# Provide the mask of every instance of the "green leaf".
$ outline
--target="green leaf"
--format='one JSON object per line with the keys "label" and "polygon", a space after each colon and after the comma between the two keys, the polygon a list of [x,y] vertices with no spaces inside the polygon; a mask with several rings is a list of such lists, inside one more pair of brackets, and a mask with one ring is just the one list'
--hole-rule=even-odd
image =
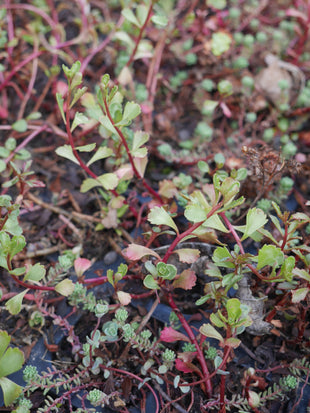
{"label": "green leaf", "polygon": [[290,256],[288,257],[287,257],[282,265],[280,275],[284,277],[285,279],[286,280],[290,282],[293,278],[293,270],[295,266],[295,257],[291,256]]}
{"label": "green leaf", "polygon": [[70,110],[76,102],[86,93],[87,89],[87,87],[82,87],[84,88],[77,89],[74,94],[74,96],[70,104],[70,108],[69,106]]}
{"label": "green leaf", "polygon": [[228,317],[228,323],[232,325],[233,324],[241,317],[242,313],[242,311],[240,307],[240,303],[239,299],[235,298],[233,298],[228,300],[225,306],[226,306],[227,313]]}
{"label": "green leaf", "polygon": [[310,284],[310,276],[309,272],[308,272],[305,270],[297,268],[294,268],[293,270],[293,274],[309,282]]}
{"label": "green leaf", "polygon": [[11,298],[7,301],[5,305],[6,309],[10,312],[10,314],[14,315],[18,314],[21,310],[22,301],[24,297],[24,296],[28,291],[28,289],[27,289],[22,292]]}
{"label": "green leaf", "polygon": [[210,321],[216,326],[220,328],[225,327],[225,323],[221,320],[218,314],[219,313],[212,313],[210,316]]}
{"label": "green leaf", "polygon": [[240,182],[230,177],[227,177],[223,182],[220,188],[220,190],[221,194],[222,192],[224,205],[226,205],[230,203],[238,192],[239,192],[240,186]]}
{"label": "green leaf", "polygon": [[116,188],[119,182],[119,180],[116,174],[114,173],[107,173],[98,177],[97,179],[103,187],[103,188],[107,190],[111,190]]}
{"label": "green leaf", "polygon": [[96,179],[90,178],[88,178],[83,181],[83,182],[80,189],[81,192],[84,193],[90,190],[95,187],[100,186],[101,186],[100,182]]}
{"label": "green leaf", "polygon": [[64,100],[61,94],[57,92],[56,94],[56,98],[58,105],[59,109],[61,113],[62,118],[65,124],[66,124],[66,120],[64,111],[63,106]]}
{"label": "green leaf", "polygon": [[8,406],[12,404],[22,392],[22,387],[18,385],[9,379],[5,377],[1,377],[3,378],[0,378],[0,385],[2,389],[3,393],[4,402],[5,406]]}
{"label": "green leaf", "polygon": [[140,4],[137,6],[136,13],[137,17],[140,24],[140,27],[142,27],[146,20],[148,12],[148,8],[144,4]]}
{"label": "green leaf", "polygon": [[220,342],[224,342],[224,338],[222,336],[211,324],[207,324],[205,323],[200,327],[199,332],[203,335],[209,338],[213,338],[219,340]]}
{"label": "green leaf", "polygon": [[240,240],[244,240],[256,231],[258,230],[265,225],[268,221],[266,215],[261,209],[257,208],[253,208],[248,211],[246,218],[246,222],[245,231],[243,236]]}
{"label": "green leaf", "polygon": [[138,131],[134,133],[134,138],[133,138],[131,154],[135,157],[143,157],[147,155],[147,148],[143,147],[143,148],[140,147],[144,144],[149,140],[149,135],[146,133],[142,131]]}
{"label": "green leaf", "polygon": [[231,337],[225,340],[225,346],[230,346],[228,347],[236,348],[240,345],[241,341],[242,340],[235,338]]}
{"label": "green leaf", "polygon": [[230,36],[224,32],[216,32],[218,33],[213,33],[211,41],[211,50],[212,52],[215,56],[219,56],[229,50],[232,40],[231,36]]}
{"label": "green leaf", "polygon": [[22,352],[22,351],[17,348],[8,348],[7,350],[2,357],[0,361],[0,377],[4,377],[9,375],[19,370],[22,366],[24,362],[24,356]]}
{"label": "green leaf", "polygon": [[46,271],[43,265],[36,263],[35,265],[31,266],[30,270],[27,272],[24,278],[24,281],[30,280],[31,281],[39,281],[43,278],[44,278]]}
{"label": "green leaf", "polygon": [[125,106],[122,120],[115,125],[118,126],[126,126],[130,124],[132,120],[138,116],[141,112],[141,110],[140,105],[134,102],[127,102]]}
{"label": "green leaf", "polygon": [[156,25],[160,27],[166,27],[168,23],[168,20],[166,16],[160,15],[155,15],[151,17],[151,21]]}
{"label": "green leaf", "polygon": [[101,160],[110,156],[113,155],[113,151],[111,148],[105,147],[99,147],[96,152],[92,157],[87,163],[87,167],[88,166],[95,162],[99,160]]}
{"label": "green leaf", "polygon": [[5,172],[6,167],[6,163],[2,160],[0,160],[0,172],[1,174],[4,170]]}
{"label": "green leaf", "polygon": [[11,338],[7,332],[2,330],[0,330],[0,359],[1,359],[7,348],[10,343],[11,339]]}
{"label": "green leaf", "polygon": [[293,290],[291,291],[292,295],[292,303],[298,303],[304,300],[309,292],[310,290],[309,288],[299,288],[301,289]]}
{"label": "green leaf", "polygon": [[76,147],[76,150],[80,152],[90,152],[94,150],[96,146],[96,143],[93,143],[89,144],[81,146]]}
{"label": "green leaf", "polygon": [[215,214],[210,217],[211,218],[206,219],[202,226],[205,227],[216,229],[220,231],[226,233],[230,231],[225,227],[220,218],[217,214]]}
{"label": "green leaf", "polygon": [[26,242],[24,236],[20,235],[14,235],[11,240],[10,242],[8,251],[10,255],[10,258],[12,258],[21,251],[22,251],[26,244]]}
{"label": "green leaf", "polygon": [[162,207],[161,207],[155,206],[157,207],[152,208],[148,215],[148,220],[151,224],[156,225],[164,225],[168,226],[174,230],[175,230],[177,234],[179,233],[178,229],[175,223],[171,217],[166,210]]}
{"label": "green leaf", "polygon": [[205,221],[207,217],[207,213],[206,211],[201,205],[197,204],[189,204],[191,205],[187,205],[184,212],[184,216],[190,221],[195,223]]}
{"label": "green leaf", "polygon": [[141,26],[140,22],[138,20],[133,12],[130,8],[124,8],[121,13],[123,17],[133,24],[140,28]]}
{"label": "green leaf", "polygon": [[25,119],[20,119],[18,120],[12,124],[12,129],[18,132],[25,132],[27,129],[27,123]]}
{"label": "green leaf", "polygon": [[72,147],[69,145],[65,145],[60,147],[55,150],[56,154],[70,160],[75,163],[79,165],[79,163],[77,159],[73,153]]}
{"label": "green leaf", "polygon": [[157,282],[150,273],[145,278],[143,282],[144,286],[149,289],[154,290],[152,289],[157,289],[161,288],[159,287]]}
{"label": "green leaf", "polygon": [[84,124],[88,122],[89,120],[83,113],[77,112],[76,111],[75,116],[73,122],[70,129],[71,131],[72,132],[75,128],[81,124]]}
{"label": "green leaf", "polygon": [[222,267],[231,268],[235,268],[235,266],[233,263],[228,260],[233,258],[232,257],[230,253],[226,247],[217,247],[214,252],[212,258],[213,262]]}
{"label": "green leaf", "polygon": [[68,296],[73,293],[73,292],[75,288],[74,283],[69,279],[64,279],[55,286],[55,290],[60,294],[67,297]]}
{"label": "green leaf", "polygon": [[280,248],[276,247],[273,245],[267,245],[265,244],[259,251],[258,256],[258,260],[257,269],[260,269],[267,265],[271,266],[275,266],[277,267],[283,263],[284,261],[284,254]]}

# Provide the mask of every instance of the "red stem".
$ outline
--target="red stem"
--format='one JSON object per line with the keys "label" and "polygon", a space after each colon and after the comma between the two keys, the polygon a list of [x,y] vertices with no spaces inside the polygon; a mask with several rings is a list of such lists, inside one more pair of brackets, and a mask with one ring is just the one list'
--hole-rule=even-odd
{"label": "red stem", "polygon": [[212,384],[210,378],[210,374],[206,362],[204,355],[191,328],[183,315],[179,309],[176,305],[174,301],[171,293],[168,293],[168,301],[170,306],[177,316],[188,336],[193,344],[195,345],[197,353],[197,358],[200,364],[202,371],[203,378],[202,382],[205,386],[205,390],[208,397],[211,397],[212,393]]}
{"label": "red stem", "polygon": [[109,110],[109,106],[108,105],[106,97],[104,100],[104,106],[106,114],[111,123],[119,136],[124,146],[131,165],[134,173],[137,178],[141,180],[144,186],[149,192],[151,194],[161,203],[159,204],[163,204],[163,202],[160,196],[154,189],[150,187],[142,176],[141,176],[134,163],[134,160],[131,154],[125,137],[121,130],[116,126],[114,121]]}
{"label": "red stem", "polygon": [[125,67],[129,67],[129,66],[132,62],[134,58],[140,42],[144,31],[148,23],[151,16],[153,7],[153,3],[151,2],[146,19],[143,25],[140,30],[138,37],[135,43],[135,46],[128,61],[125,66]]}

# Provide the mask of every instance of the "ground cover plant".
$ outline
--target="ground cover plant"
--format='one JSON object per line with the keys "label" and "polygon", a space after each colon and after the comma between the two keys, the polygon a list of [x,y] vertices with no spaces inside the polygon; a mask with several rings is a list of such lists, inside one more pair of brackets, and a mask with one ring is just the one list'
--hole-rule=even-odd
{"label": "ground cover plant", "polygon": [[[19,1],[6,0],[0,7],[0,264],[1,270],[0,383],[5,411],[24,412],[260,412],[307,412],[310,408],[309,374],[310,240],[309,192],[310,4],[306,1],[207,0],[201,1],[165,0],[117,1],[77,0],[70,2],[51,0]],[[49,365],[43,370],[39,360],[33,362],[33,349],[42,341]],[[21,371],[22,382],[10,374]]]}

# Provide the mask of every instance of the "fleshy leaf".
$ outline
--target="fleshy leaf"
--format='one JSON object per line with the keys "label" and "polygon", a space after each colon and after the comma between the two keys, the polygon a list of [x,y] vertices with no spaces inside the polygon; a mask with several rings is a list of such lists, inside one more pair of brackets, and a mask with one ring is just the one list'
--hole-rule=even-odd
{"label": "fleshy leaf", "polygon": [[273,245],[267,245],[265,244],[259,251],[258,256],[258,260],[257,269],[260,269],[267,265],[272,266],[276,265],[275,266],[277,267],[283,263],[284,261],[284,254],[281,250],[281,249]]}
{"label": "fleshy leaf", "polygon": [[298,303],[304,300],[309,292],[310,290],[309,288],[302,288],[294,290],[291,291],[292,295],[292,303]]}
{"label": "fleshy leaf", "polygon": [[69,145],[63,145],[55,150],[58,156],[61,156],[72,161],[73,162],[79,165],[79,163],[77,159],[73,153],[72,147]]}
{"label": "fleshy leaf", "polygon": [[135,157],[133,158],[134,162],[134,164],[137,170],[141,177],[143,177],[145,172],[146,167],[148,162],[148,157],[146,156],[144,157]]}
{"label": "fleshy leaf", "polygon": [[95,162],[99,160],[101,160],[112,155],[113,154],[113,150],[111,148],[105,147],[99,147],[96,152],[92,157],[87,163],[88,166]]}
{"label": "fleshy leaf", "polygon": [[22,301],[24,296],[28,291],[28,289],[27,289],[22,292],[11,298],[7,301],[5,305],[6,309],[10,312],[10,314],[14,315],[18,314],[21,310]]}
{"label": "fleshy leaf", "polygon": [[12,129],[13,129],[18,132],[25,132],[27,129],[27,121],[24,119],[20,119],[18,120],[12,124]]}
{"label": "fleshy leaf", "polygon": [[268,221],[266,215],[261,209],[257,208],[253,208],[248,211],[246,218],[246,222],[245,231],[243,236],[240,240],[244,240],[256,231],[265,225]]}
{"label": "fleshy leaf", "polygon": [[152,289],[157,289],[161,288],[159,287],[157,282],[150,273],[145,278],[143,282],[144,286],[149,289],[154,290]]}
{"label": "fleshy leaf", "polygon": [[7,350],[2,357],[0,361],[0,377],[8,376],[9,375],[19,370],[22,366],[24,362],[24,356],[22,352],[22,351],[17,348],[8,348]]}
{"label": "fleshy leaf", "polygon": [[55,286],[55,290],[60,294],[64,296],[69,296],[74,290],[75,289],[74,284],[70,279],[64,279]]}
{"label": "fleshy leaf", "polygon": [[57,92],[56,94],[56,98],[58,105],[59,108],[61,113],[62,118],[65,124],[66,122],[66,120],[63,107],[64,100],[61,94],[62,93]]}
{"label": "fleshy leaf", "polygon": [[161,331],[160,336],[160,340],[162,341],[171,343],[177,341],[184,341],[188,342],[190,341],[188,337],[184,334],[177,331],[171,327],[166,327]]}
{"label": "fleshy leaf", "polygon": [[117,296],[121,304],[125,306],[129,304],[131,301],[131,295],[129,293],[121,291],[117,291]]}
{"label": "fleshy leaf", "polygon": [[90,143],[92,144],[88,144],[76,147],[76,150],[80,152],[90,152],[94,150],[96,146],[96,143]]}
{"label": "fleshy leaf", "polygon": [[231,338],[226,339],[224,344],[225,346],[229,346],[233,348],[237,348],[240,345],[241,341],[242,340],[233,337],[229,337]]}
{"label": "fleshy leaf", "polygon": [[28,280],[33,281],[39,281],[43,278],[44,278],[46,271],[43,265],[36,263],[35,265],[31,266],[31,268],[27,272],[24,277],[24,281]]}
{"label": "fleshy leaf", "polygon": [[179,260],[184,263],[192,264],[192,263],[196,262],[200,255],[200,251],[197,249],[186,248],[182,248],[174,251],[173,252],[177,254],[179,256]]}
{"label": "fleshy leaf", "polygon": [[178,358],[175,361],[175,366],[178,370],[183,372],[184,373],[192,373],[196,371],[196,372],[200,373],[200,371],[194,364],[189,362],[185,362],[182,360]]}
{"label": "fleshy leaf", "polygon": [[151,255],[156,257],[156,258],[160,259],[160,256],[154,251],[144,246],[132,243],[123,251],[123,253],[128,259],[133,260],[138,260],[145,256]]}
{"label": "fleshy leaf", "polygon": [[11,338],[7,332],[2,330],[0,330],[0,359],[1,359],[7,348],[10,343],[11,339]]}
{"label": "fleshy leaf", "polygon": [[142,148],[142,145],[146,143],[149,139],[149,135],[146,133],[142,131],[137,131],[134,133],[134,137],[133,139],[131,152],[132,156],[137,157],[143,157],[147,155],[147,148],[145,147]]}
{"label": "fleshy leaf", "polygon": [[214,338],[220,341],[220,342],[224,342],[224,339],[220,333],[210,324],[205,323],[200,327],[199,332],[205,336],[209,338]]}
{"label": "fleshy leaf", "polygon": [[88,270],[89,269],[91,265],[91,261],[85,258],[77,258],[74,262],[74,267],[76,274],[78,278],[82,276],[84,272]]}
{"label": "fleshy leaf", "polygon": [[104,189],[108,190],[115,189],[118,184],[119,181],[117,175],[114,173],[107,173],[98,177],[97,180],[100,182]]}
{"label": "fleshy leaf", "polygon": [[71,132],[78,126],[82,124],[84,124],[88,122],[89,120],[83,113],[77,112],[76,111],[75,116],[73,122],[70,129],[71,131]]}
{"label": "fleshy leaf", "polygon": [[134,102],[127,102],[124,109],[123,116],[121,121],[116,123],[115,125],[118,126],[126,126],[130,124],[132,120],[138,116],[141,112],[141,110],[140,105]]}
{"label": "fleshy leaf", "polygon": [[178,278],[173,281],[173,287],[176,288],[181,288],[185,290],[190,290],[195,286],[197,279],[195,272],[189,269],[182,271]]}
{"label": "fleshy leaf", "polygon": [[225,227],[220,218],[217,214],[215,214],[213,215],[204,221],[206,222],[203,223],[203,227],[213,228],[225,233],[229,232],[227,228]]}
{"label": "fleshy leaf", "polygon": [[133,12],[130,8],[124,8],[121,13],[123,17],[124,17],[131,23],[135,25],[140,28],[141,26],[138,20]]}
{"label": "fleshy leaf", "polygon": [[8,406],[12,404],[22,392],[22,387],[18,385],[11,380],[5,377],[1,377],[3,378],[0,378],[0,385],[2,389],[3,393],[4,402],[5,406]]}
{"label": "fleshy leaf", "polygon": [[188,220],[195,223],[203,221],[205,221],[207,217],[207,213],[204,208],[200,205],[196,204],[190,204],[192,205],[188,205],[185,210],[184,215]]}
{"label": "fleshy leaf", "polygon": [[156,225],[164,225],[168,226],[174,230],[175,230],[178,235],[178,229],[175,223],[171,217],[166,210],[162,207],[155,206],[149,213],[148,215],[148,219],[151,224]]}

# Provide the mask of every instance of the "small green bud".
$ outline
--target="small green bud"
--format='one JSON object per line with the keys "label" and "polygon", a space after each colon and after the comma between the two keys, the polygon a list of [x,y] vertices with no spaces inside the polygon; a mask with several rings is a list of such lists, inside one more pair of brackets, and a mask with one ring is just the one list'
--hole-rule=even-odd
{"label": "small green bud", "polygon": [[243,43],[244,36],[243,33],[239,32],[233,34],[235,35],[233,36],[235,41],[237,45],[239,45]]}
{"label": "small green bud", "polygon": [[282,177],[279,184],[280,186],[280,188],[282,191],[287,193],[288,192],[293,188],[294,182],[290,177]]}
{"label": "small green bud", "polygon": [[230,18],[235,19],[239,18],[241,13],[240,9],[236,7],[231,7],[229,10],[229,14],[228,14]]}
{"label": "small green bud", "polygon": [[253,89],[254,85],[254,79],[252,77],[248,76],[244,76],[243,78],[242,76],[241,82],[244,87],[251,89]]}
{"label": "small green bud", "polygon": [[90,391],[89,392],[87,396],[87,400],[95,407],[99,406],[103,407],[105,403],[105,399],[107,395],[105,393],[98,389],[94,389]]}
{"label": "small green bud", "polygon": [[267,143],[271,142],[274,136],[274,129],[272,128],[269,128],[265,129],[265,130],[263,134],[263,138]]}
{"label": "small green bud", "polygon": [[246,114],[246,121],[250,123],[254,123],[256,121],[257,117],[256,113],[254,112],[250,112]]}
{"label": "small green bud", "polygon": [[221,80],[218,84],[217,89],[218,87],[218,91],[222,94],[229,95],[233,93],[233,87],[231,82],[227,80]]}
{"label": "small green bud", "polygon": [[205,351],[205,355],[206,359],[214,360],[217,356],[217,349],[215,347],[211,346]]}
{"label": "small green bud", "polygon": [[289,142],[283,146],[282,150],[282,154],[287,158],[291,157],[295,155],[297,151],[297,147],[293,142]]}
{"label": "small green bud", "polygon": [[128,312],[127,310],[123,308],[119,308],[119,310],[118,308],[115,314],[115,319],[120,322],[125,322],[128,317]]}
{"label": "small green bud", "polygon": [[205,90],[209,92],[211,92],[215,87],[215,86],[214,82],[210,79],[204,79],[201,83],[201,87]]}
{"label": "small green bud", "polygon": [[31,365],[29,365],[25,367],[23,371],[23,380],[28,384],[37,380],[39,377],[38,371],[36,367]]}
{"label": "small green bud", "polygon": [[185,352],[195,352],[196,350],[196,348],[194,344],[192,343],[184,343],[184,345],[182,347],[182,351]]}
{"label": "small green bud", "polygon": [[233,68],[236,69],[243,69],[249,66],[249,60],[244,57],[241,56],[234,60],[233,64]]}
{"label": "small green bud", "polygon": [[287,376],[280,379],[279,384],[282,388],[285,391],[289,391],[295,389],[297,389],[296,388],[298,384],[298,380],[294,376],[290,375]]}
{"label": "small green bud", "polygon": [[248,47],[252,47],[255,41],[255,40],[254,36],[250,34],[246,34],[244,37],[243,42],[244,45]]}
{"label": "small green bud", "polygon": [[174,351],[169,349],[166,349],[162,355],[163,361],[166,362],[170,362],[175,360],[176,356]]}
{"label": "small green bud", "polygon": [[256,40],[260,43],[262,44],[267,42],[268,38],[267,34],[264,32],[258,32],[256,35]]}
{"label": "small green bud", "polygon": [[104,315],[108,313],[109,308],[110,307],[106,304],[97,303],[95,307],[95,313],[96,317],[100,318]]}
{"label": "small green bud", "polygon": [[198,59],[196,54],[194,53],[189,53],[187,54],[186,55],[186,61],[187,65],[194,65],[196,64]]}

